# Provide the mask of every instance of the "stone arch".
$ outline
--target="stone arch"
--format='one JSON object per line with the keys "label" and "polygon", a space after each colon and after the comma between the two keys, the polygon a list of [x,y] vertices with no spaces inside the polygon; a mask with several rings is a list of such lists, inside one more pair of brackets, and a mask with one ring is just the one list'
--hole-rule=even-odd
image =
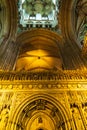
{"label": "stone arch", "polygon": [[[68,69],[66,68],[71,69],[75,69],[79,68],[79,69],[83,67],[85,64],[86,66],[86,63],[85,58],[83,62],[81,59],[81,49],[78,44],[79,44],[78,38],[76,33],[75,26],[75,11],[77,0],[65,0],[67,1],[62,1],[61,4],[61,12],[60,16],[61,22],[61,29],[62,35],[64,39],[64,50],[63,48],[65,55],[66,53],[65,57],[63,54],[64,62],[64,66],[67,66],[64,68]],[[71,60],[67,60],[70,61],[70,62],[67,63],[66,59],[72,59],[73,63],[72,62],[71,64]]]}
{"label": "stone arch", "polygon": [[[31,129],[36,130],[43,129],[44,130],[48,130],[49,127],[50,130],[54,130],[55,128],[54,124],[55,124],[54,120],[52,119],[50,115],[45,112],[40,111],[35,113],[34,114],[32,117],[29,121],[28,123],[27,121],[27,125],[26,130],[33,130]],[[36,129],[35,127],[36,125]],[[38,123],[37,124],[37,122],[38,122]]]}
{"label": "stone arch", "polygon": [[[30,70],[35,69],[33,70],[39,69],[37,68],[44,70],[44,69],[46,70],[53,69],[57,68],[55,69],[62,69],[63,60],[62,59],[61,55],[61,51],[60,47],[62,42],[62,39],[60,35],[56,34],[56,33],[49,30],[43,29],[32,29],[34,30],[27,31],[22,33],[17,37],[16,44],[20,44],[20,50],[19,55],[17,61],[15,65],[15,70],[19,70],[17,71],[24,70]],[[28,61],[30,62],[27,62]]]}
{"label": "stone arch", "polygon": [[[16,35],[17,25],[16,21],[17,17],[17,13],[16,9],[17,11],[17,6],[15,0],[11,1],[7,0],[2,0],[4,1],[1,0],[0,3],[0,9],[1,7],[0,12],[0,20],[2,24],[2,29],[0,33],[1,37],[0,38],[0,43],[3,43],[4,45],[4,49],[5,49],[5,44],[9,44],[8,43],[9,38],[11,42],[11,40],[14,41]],[[1,46],[0,47],[2,47],[3,45]]]}
{"label": "stone arch", "polygon": [[61,17],[60,15],[61,19],[61,26],[62,34],[65,38],[66,41],[64,41],[69,43],[69,41],[72,47],[72,44],[71,44],[73,40],[73,43],[77,42],[76,39],[77,41],[76,36],[76,34],[74,24],[75,20],[74,22],[75,18],[74,20],[75,12],[75,8],[77,0],[70,0],[72,1],[67,0],[62,2],[61,3]]}
{"label": "stone arch", "polygon": [[[70,130],[72,127],[72,119],[71,121],[70,116],[67,111],[62,104],[53,97],[49,96],[51,95],[43,94],[37,94],[35,95],[34,95],[23,100],[23,101],[18,107],[14,113],[12,119],[13,120],[9,122],[13,122],[9,124],[9,128],[13,129],[11,130],[23,129],[27,130],[27,126],[23,125],[24,124],[20,121],[23,121],[27,119],[26,124],[28,124],[27,122],[35,116],[36,116],[36,115],[38,111],[41,116],[41,119],[42,117],[45,123],[46,121],[45,115],[46,117],[48,113],[48,117],[51,123],[51,120],[54,125],[56,127],[51,130],[59,130],[57,129],[62,130],[60,129],[65,130]],[[36,129],[43,128],[43,124],[40,128],[38,124],[38,128],[34,128]],[[36,119],[36,122],[38,118],[35,118],[34,120],[33,118],[34,122],[35,120]],[[42,112],[46,111],[45,112],[45,113]],[[44,116],[41,115],[45,114],[44,115]]]}
{"label": "stone arch", "polygon": [[[15,0],[9,1],[11,0],[1,0],[0,3],[1,4],[0,17],[2,26],[0,34],[0,69],[3,70],[12,70],[13,68],[16,57],[17,49],[18,48],[15,43],[17,28],[17,5]],[[15,51],[13,58],[10,56],[14,53],[12,52]],[[8,53],[9,52],[11,53]]]}

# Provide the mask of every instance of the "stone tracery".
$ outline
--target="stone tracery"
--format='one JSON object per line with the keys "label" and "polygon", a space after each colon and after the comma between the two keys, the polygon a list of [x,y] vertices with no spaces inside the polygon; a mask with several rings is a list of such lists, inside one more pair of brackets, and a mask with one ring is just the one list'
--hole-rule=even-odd
{"label": "stone tracery", "polygon": [[30,1],[24,0],[26,1],[19,1],[18,5],[20,17],[19,15],[19,27],[21,24],[22,30],[20,31],[22,31],[24,27],[25,29],[28,28],[28,29],[31,28],[45,28],[47,27],[51,29],[51,28],[55,28],[55,27],[58,23],[57,15],[58,13],[58,6],[57,8],[58,2],[55,0],[56,1],[50,0],[51,1],[46,1],[42,0],[44,1],[38,0],[36,1],[32,0],[34,1]]}

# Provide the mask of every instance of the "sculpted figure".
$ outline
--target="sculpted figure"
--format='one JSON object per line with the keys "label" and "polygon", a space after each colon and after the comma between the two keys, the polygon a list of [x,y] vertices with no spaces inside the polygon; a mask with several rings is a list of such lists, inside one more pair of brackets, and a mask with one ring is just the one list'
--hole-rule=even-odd
{"label": "sculpted figure", "polygon": [[7,125],[9,114],[9,109],[8,108],[4,108],[1,112],[0,117],[0,130],[5,130]]}
{"label": "sculpted figure", "polygon": [[80,114],[78,110],[79,109],[74,107],[72,111],[73,117],[75,124],[76,129],[79,130],[84,130],[83,124],[82,121]]}

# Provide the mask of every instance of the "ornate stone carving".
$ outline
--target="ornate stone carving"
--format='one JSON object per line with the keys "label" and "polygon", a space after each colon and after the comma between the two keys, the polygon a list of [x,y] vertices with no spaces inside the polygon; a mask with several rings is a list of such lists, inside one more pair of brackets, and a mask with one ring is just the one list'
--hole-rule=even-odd
{"label": "ornate stone carving", "polygon": [[43,73],[39,72],[33,72],[25,71],[21,71],[15,72],[17,71],[12,72],[0,71],[0,81],[5,80],[9,81],[7,80],[13,81],[20,80],[18,81],[28,80],[33,81],[31,80],[35,81],[42,80],[46,80],[50,81],[54,80],[58,81],[56,80],[83,80],[87,79],[87,70],[85,69],[83,70],[77,70],[69,71],[71,70],[59,71],[54,72],[56,71],[41,72]]}
{"label": "ornate stone carving", "polygon": [[42,117],[38,117],[38,123],[43,123],[43,121]]}
{"label": "ornate stone carving", "polygon": [[83,107],[83,111],[86,121],[86,126],[87,124],[87,105]]}
{"label": "ornate stone carving", "polygon": [[12,98],[13,94],[11,93],[2,93],[0,103],[0,128],[1,130],[5,130],[7,126],[9,117],[10,115],[10,113],[12,105]]}
{"label": "ornate stone carving", "polygon": [[8,122],[9,114],[9,110],[6,106],[6,108],[3,108],[0,114],[0,128],[1,130],[5,130]]}
{"label": "ornate stone carving", "polygon": [[83,124],[78,110],[75,106],[72,110],[72,112],[73,120],[74,120],[76,124],[76,128],[79,129],[84,130]]}
{"label": "ornate stone carving", "polygon": [[71,89],[75,90],[76,89],[84,89],[85,91],[86,87],[86,83],[85,81],[87,78],[87,70],[81,70],[83,71],[78,70],[76,71],[71,71],[55,72],[46,72],[46,73],[27,72],[29,71],[25,72],[26,71],[20,72],[22,71],[18,72],[5,72],[1,71],[0,74],[0,89],[13,90],[21,90],[42,89],[40,90],[45,89],[51,89],[49,90],[54,89],[54,90],[59,89],[64,89],[66,90]]}
{"label": "ornate stone carving", "polygon": [[45,110],[46,101],[44,100],[39,100],[41,99],[37,100],[35,104],[36,104],[36,109],[39,110]]}
{"label": "ornate stone carving", "polygon": [[58,112],[58,109],[55,107],[53,107],[51,113],[51,114],[53,117],[57,114],[55,113]]}

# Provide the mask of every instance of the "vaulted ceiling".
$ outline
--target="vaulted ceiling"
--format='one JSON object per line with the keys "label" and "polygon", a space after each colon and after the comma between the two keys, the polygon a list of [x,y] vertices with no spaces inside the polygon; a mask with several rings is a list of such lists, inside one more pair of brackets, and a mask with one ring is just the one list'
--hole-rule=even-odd
{"label": "vaulted ceiling", "polygon": [[[39,0],[35,1],[33,0],[32,3],[28,0],[24,2],[22,0],[22,6],[26,13],[27,12],[26,16],[30,18],[34,17],[34,23],[28,19],[28,23],[24,27],[20,22],[21,17],[22,19],[22,14],[20,13],[19,6],[20,1],[16,0],[0,0],[0,66],[1,70],[20,70],[24,69],[26,70],[30,70],[38,68],[47,69],[83,69],[87,67],[87,58],[86,47],[84,46],[85,38],[87,30],[87,0],[68,0],[64,1],[60,0],[59,1],[57,0],[58,4],[57,9],[57,16],[50,10],[48,12],[50,4],[52,6],[52,10],[54,10],[53,12],[55,12],[56,8],[55,3],[56,2],[52,3],[52,0],[42,0],[44,1]],[[53,14],[53,18],[57,18],[58,24],[54,25],[56,26],[50,25],[52,21],[48,20],[48,18]],[[45,10],[44,9],[44,4],[48,4]],[[41,23],[44,23],[45,26],[42,26]],[[37,16],[39,16],[41,20],[39,20]],[[32,4],[31,8],[28,7],[30,7],[30,3]],[[48,14],[46,13],[46,9],[47,9]],[[44,22],[43,22],[43,18],[45,18]],[[42,8],[37,8],[39,6]],[[47,17],[47,22],[46,23],[46,19]],[[32,25],[35,23],[35,26]],[[45,15],[44,17],[42,16]]]}

